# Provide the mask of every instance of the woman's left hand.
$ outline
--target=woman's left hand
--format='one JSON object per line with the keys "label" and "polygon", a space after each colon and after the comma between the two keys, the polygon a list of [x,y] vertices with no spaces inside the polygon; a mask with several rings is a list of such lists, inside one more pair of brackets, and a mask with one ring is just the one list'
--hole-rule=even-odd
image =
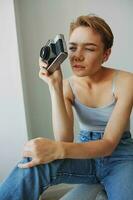
{"label": "woman's left hand", "polygon": [[32,160],[30,162],[24,163],[19,163],[18,166],[20,168],[29,168],[38,165],[48,163],[54,160],[58,159],[62,159],[63,157],[63,149],[61,143],[62,142],[57,142],[49,139],[43,138],[36,138],[29,141],[25,144],[23,153],[23,157],[30,157]]}

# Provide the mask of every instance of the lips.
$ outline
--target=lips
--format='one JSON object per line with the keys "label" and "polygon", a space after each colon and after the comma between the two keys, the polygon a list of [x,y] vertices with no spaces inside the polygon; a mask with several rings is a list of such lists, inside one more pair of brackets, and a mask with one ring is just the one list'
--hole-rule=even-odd
{"label": "lips", "polygon": [[84,69],[86,67],[79,64],[76,64],[72,66],[73,68],[78,69]]}

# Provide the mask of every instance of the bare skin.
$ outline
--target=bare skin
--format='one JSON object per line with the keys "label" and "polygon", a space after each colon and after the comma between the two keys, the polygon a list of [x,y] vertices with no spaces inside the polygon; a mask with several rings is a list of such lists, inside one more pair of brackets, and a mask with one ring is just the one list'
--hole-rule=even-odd
{"label": "bare skin", "polygon": [[116,104],[112,114],[106,126],[103,138],[100,140],[77,144],[73,142],[74,133],[73,130],[74,123],[72,105],[74,98],[68,80],[63,80],[61,69],[56,71],[50,76],[44,67],[47,65],[39,59],[39,63],[40,69],[39,76],[44,82],[48,84],[51,96],[52,106],[52,116],[53,128],[56,141],[51,140],[44,138],[37,138],[27,142],[24,148],[23,156],[32,158],[31,162],[24,164],[19,164],[19,168],[26,168],[41,164],[47,163],[57,159],[74,158],[92,158],[109,155],[114,151],[120,140],[129,120],[132,109],[133,101],[133,74],[111,68],[104,67],[103,63],[108,60],[111,52],[111,49],[104,50],[104,45],[99,34],[86,27],[78,27],[71,34],[69,42],[69,58],[73,73],[71,80],[75,90],[76,98],[85,105],[93,108],[100,107],[110,104],[112,100],[112,80],[117,71],[118,71],[115,94]]}

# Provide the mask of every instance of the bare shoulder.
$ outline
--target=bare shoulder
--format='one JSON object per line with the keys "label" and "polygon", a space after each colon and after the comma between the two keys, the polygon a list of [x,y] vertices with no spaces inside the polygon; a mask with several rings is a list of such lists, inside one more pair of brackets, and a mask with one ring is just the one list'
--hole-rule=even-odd
{"label": "bare shoulder", "polygon": [[63,82],[63,91],[64,97],[72,102],[73,102],[74,98],[74,96],[70,83],[69,79],[70,80],[73,78],[71,77],[67,79],[64,79]]}
{"label": "bare shoulder", "polygon": [[119,96],[125,98],[129,98],[129,96],[133,98],[133,73],[120,70],[116,70],[118,71],[118,77],[116,82],[116,86],[118,86],[116,90],[117,90],[118,96],[119,98]]}
{"label": "bare shoulder", "polygon": [[117,70],[122,78],[126,79],[133,80],[133,73],[121,70]]}
{"label": "bare shoulder", "polygon": [[133,88],[133,73],[125,71],[120,70],[116,70],[118,71],[118,83],[126,87],[128,87],[131,88],[129,87]]}

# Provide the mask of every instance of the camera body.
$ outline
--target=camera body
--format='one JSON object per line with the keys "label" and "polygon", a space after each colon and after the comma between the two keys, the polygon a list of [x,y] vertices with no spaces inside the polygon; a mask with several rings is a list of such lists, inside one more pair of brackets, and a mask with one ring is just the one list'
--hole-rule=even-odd
{"label": "camera body", "polygon": [[42,47],[40,51],[40,56],[43,62],[47,63],[47,68],[46,68],[50,74],[52,73],[59,68],[60,65],[67,57],[68,56],[67,49],[65,41],[64,36],[63,34],[59,34],[52,40],[48,40],[48,41],[45,46]]}

